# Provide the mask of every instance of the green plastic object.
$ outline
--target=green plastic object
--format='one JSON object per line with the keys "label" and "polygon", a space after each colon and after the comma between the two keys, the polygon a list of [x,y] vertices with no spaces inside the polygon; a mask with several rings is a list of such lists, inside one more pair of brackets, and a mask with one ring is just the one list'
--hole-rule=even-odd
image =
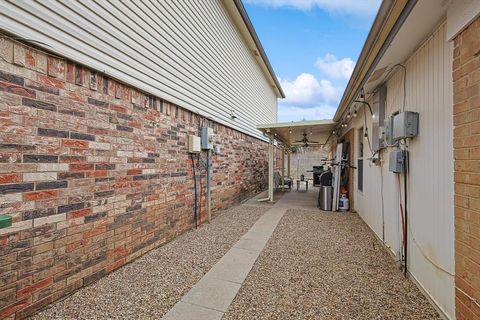
{"label": "green plastic object", "polygon": [[2,228],[6,228],[11,226],[12,224],[12,217],[7,215],[0,215],[0,229]]}

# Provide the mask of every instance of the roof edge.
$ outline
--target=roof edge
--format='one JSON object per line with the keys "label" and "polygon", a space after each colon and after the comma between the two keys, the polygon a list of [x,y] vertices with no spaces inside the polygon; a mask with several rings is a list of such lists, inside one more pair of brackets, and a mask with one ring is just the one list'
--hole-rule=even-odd
{"label": "roof edge", "polygon": [[340,121],[345,111],[350,104],[356,97],[368,78],[371,74],[407,17],[417,2],[417,0],[384,0],[381,5],[373,23],[352,74],[343,95],[333,119],[336,121]]}
{"label": "roof edge", "polygon": [[[272,87],[277,92],[277,96],[285,99],[285,94],[278,80],[269,60],[261,43],[245,8],[241,0],[222,0],[229,14],[232,15],[231,7],[234,7],[241,18],[250,38],[255,46],[258,53],[264,65],[262,69],[266,69],[267,72],[274,84]],[[235,24],[235,17],[232,17]],[[238,30],[242,33],[243,34],[242,30]],[[232,3],[235,6],[231,6]]]}

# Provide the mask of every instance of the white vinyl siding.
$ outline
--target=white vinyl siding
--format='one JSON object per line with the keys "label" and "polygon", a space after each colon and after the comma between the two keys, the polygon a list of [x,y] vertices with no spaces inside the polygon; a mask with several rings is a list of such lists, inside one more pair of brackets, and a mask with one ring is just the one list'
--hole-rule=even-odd
{"label": "white vinyl siding", "polygon": [[[203,115],[238,130],[257,137],[263,137],[255,127],[258,123],[271,123],[277,120],[277,97],[257,62],[219,0],[206,1],[184,0],[180,1],[170,0],[106,1],[102,0],[12,1],[0,0],[0,28],[23,38],[33,40],[49,50],[104,73],[140,89]],[[232,109],[237,117],[234,121],[231,117]]]}
{"label": "white vinyl siding", "polygon": [[[419,112],[419,135],[409,141],[410,172],[408,178],[408,257],[409,271],[423,289],[448,316],[454,319],[454,241],[453,126],[451,65],[452,57],[452,46],[446,39],[444,23],[406,61],[407,74],[406,91],[406,110]],[[384,241],[398,260],[401,249],[402,230],[399,206],[399,188],[398,175],[388,171],[389,152],[382,150],[383,168],[375,166],[364,166],[364,191],[355,193],[355,206],[360,215],[381,239],[384,231]],[[387,94],[386,115],[401,111],[403,103],[403,70],[399,67],[387,84]],[[363,113],[360,112],[354,124],[358,129],[363,125]],[[381,190],[383,178],[383,194],[384,216],[382,219],[382,205]],[[401,190],[403,203],[403,175],[401,175]],[[371,129],[371,120],[368,116],[369,133]],[[369,155],[368,146],[363,150]]]}

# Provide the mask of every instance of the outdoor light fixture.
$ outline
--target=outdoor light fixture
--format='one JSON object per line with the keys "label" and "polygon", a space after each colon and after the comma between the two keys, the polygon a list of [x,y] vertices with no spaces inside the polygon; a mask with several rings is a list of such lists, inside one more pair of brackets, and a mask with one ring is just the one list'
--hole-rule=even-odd
{"label": "outdoor light fixture", "polygon": [[375,116],[371,107],[369,103],[365,101],[355,100],[354,101],[354,102],[359,103],[361,103],[367,106],[368,107],[370,112],[372,116],[372,119],[375,119]]}
{"label": "outdoor light fixture", "polygon": [[367,141],[368,139],[368,129],[369,128],[365,127],[364,137]]}
{"label": "outdoor light fixture", "polygon": [[353,117],[356,118],[357,116],[357,111],[355,107],[353,114]]}
{"label": "outdoor light fixture", "polygon": [[350,119],[351,117],[350,109],[346,116],[347,119]]}
{"label": "outdoor light fixture", "polygon": [[292,130],[290,128],[289,131],[290,135],[292,132]]}
{"label": "outdoor light fixture", "polygon": [[310,135],[314,134],[313,133],[313,131],[310,131]]}

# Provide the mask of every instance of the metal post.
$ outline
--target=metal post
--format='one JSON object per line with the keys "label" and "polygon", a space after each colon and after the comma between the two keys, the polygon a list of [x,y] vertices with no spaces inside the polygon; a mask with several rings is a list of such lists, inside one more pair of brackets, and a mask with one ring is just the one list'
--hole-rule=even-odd
{"label": "metal post", "polygon": [[211,150],[207,150],[207,200],[206,198],[207,212],[208,221],[210,224],[211,218],[211,175],[212,171],[211,170],[212,166],[211,159]]}
{"label": "metal post", "polygon": [[268,193],[269,201],[273,203],[274,183],[274,178],[273,180],[274,174],[274,140],[272,136],[270,136],[269,155],[269,173],[268,189],[269,187]]}
{"label": "metal post", "polygon": [[287,177],[291,177],[291,152],[289,151],[287,151]]}
{"label": "metal post", "polygon": [[282,180],[281,178],[282,186],[282,191],[284,191],[285,174],[285,147],[282,146]]}

